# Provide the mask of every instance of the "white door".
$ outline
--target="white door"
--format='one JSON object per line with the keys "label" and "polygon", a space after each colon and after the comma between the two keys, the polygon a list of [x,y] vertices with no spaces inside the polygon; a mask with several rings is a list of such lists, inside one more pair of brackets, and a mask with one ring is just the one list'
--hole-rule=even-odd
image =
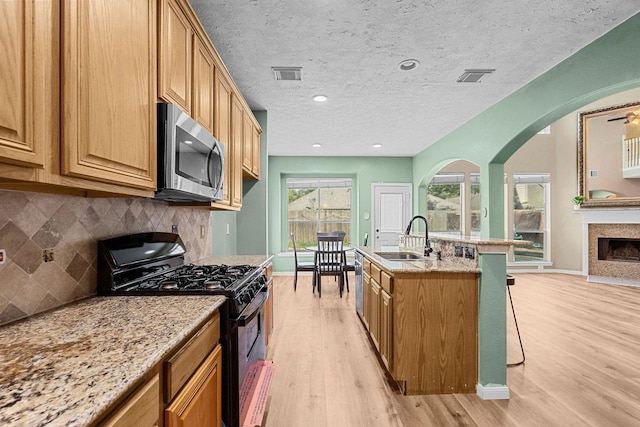
{"label": "white door", "polygon": [[371,243],[376,246],[398,246],[399,242],[399,234],[403,234],[411,218],[412,207],[411,192],[412,184],[380,184],[372,183],[373,205],[372,232],[373,241]]}

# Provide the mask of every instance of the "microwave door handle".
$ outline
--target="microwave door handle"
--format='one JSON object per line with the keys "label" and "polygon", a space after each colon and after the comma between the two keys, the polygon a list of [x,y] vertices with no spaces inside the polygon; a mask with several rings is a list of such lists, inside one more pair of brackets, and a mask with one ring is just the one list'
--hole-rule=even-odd
{"label": "microwave door handle", "polygon": [[[213,178],[211,175],[212,171],[211,164],[211,157],[214,151],[215,146],[219,148],[217,149],[221,149],[219,144],[214,144],[214,148],[210,149],[207,159],[207,164],[209,164],[208,170],[207,171],[207,175],[210,183],[214,182]],[[222,180],[217,180],[219,181],[216,186],[215,191],[217,192],[221,189],[222,185]],[[221,163],[221,173],[224,174],[224,161],[220,155]]]}

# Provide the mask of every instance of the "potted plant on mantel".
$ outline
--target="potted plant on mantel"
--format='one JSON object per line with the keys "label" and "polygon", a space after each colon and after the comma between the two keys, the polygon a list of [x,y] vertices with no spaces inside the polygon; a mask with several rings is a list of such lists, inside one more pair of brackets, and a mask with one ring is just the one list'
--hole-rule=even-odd
{"label": "potted plant on mantel", "polygon": [[585,197],[582,195],[576,195],[572,200],[574,204],[575,204],[574,209],[579,209],[581,204],[583,204]]}

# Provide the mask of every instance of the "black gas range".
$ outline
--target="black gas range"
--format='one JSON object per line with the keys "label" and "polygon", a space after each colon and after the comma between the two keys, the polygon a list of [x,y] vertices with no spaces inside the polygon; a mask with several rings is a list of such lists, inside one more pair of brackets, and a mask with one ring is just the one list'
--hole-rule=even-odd
{"label": "black gas range", "polygon": [[222,347],[222,394],[223,420],[226,427],[240,427],[240,387],[251,365],[266,357],[265,326],[265,305],[270,293],[270,285],[262,267],[246,265],[208,265],[184,264],[186,248],[179,235],[171,233],[149,232],[115,237],[98,242],[98,295],[142,295],[223,295],[228,298],[220,308],[220,343]]}
{"label": "black gas range", "polygon": [[179,235],[171,233],[149,232],[116,237],[98,242],[98,295],[196,295],[205,294],[226,296],[232,303],[231,315],[239,316],[263,288],[266,280],[261,267],[246,265],[206,265],[184,264],[185,246]]}

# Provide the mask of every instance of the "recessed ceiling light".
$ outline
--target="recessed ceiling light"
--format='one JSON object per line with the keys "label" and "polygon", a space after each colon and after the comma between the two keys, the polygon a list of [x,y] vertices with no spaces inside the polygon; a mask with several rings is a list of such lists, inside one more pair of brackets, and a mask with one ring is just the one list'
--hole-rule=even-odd
{"label": "recessed ceiling light", "polygon": [[420,62],[418,60],[414,59],[406,59],[398,64],[398,69],[402,71],[410,71],[415,69],[419,66]]}
{"label": "recessed ceiling light", "polygon": [[314,148],[320,148],[322,145],[318,143],[316,143],[311,146]]}
{"label": "recessed ceiling light", "polygon": [[382,144],[381,144],[377,143],[379,144],[375,144],[374,143],[373,148],[381,148],[382,146]]}
{"label": "recessed ceiling light", "polygon": [[317,102],[324,102],[328,100],[327,96],[323,95],[315,95],[314,97],[313,95],[313,100]]}

